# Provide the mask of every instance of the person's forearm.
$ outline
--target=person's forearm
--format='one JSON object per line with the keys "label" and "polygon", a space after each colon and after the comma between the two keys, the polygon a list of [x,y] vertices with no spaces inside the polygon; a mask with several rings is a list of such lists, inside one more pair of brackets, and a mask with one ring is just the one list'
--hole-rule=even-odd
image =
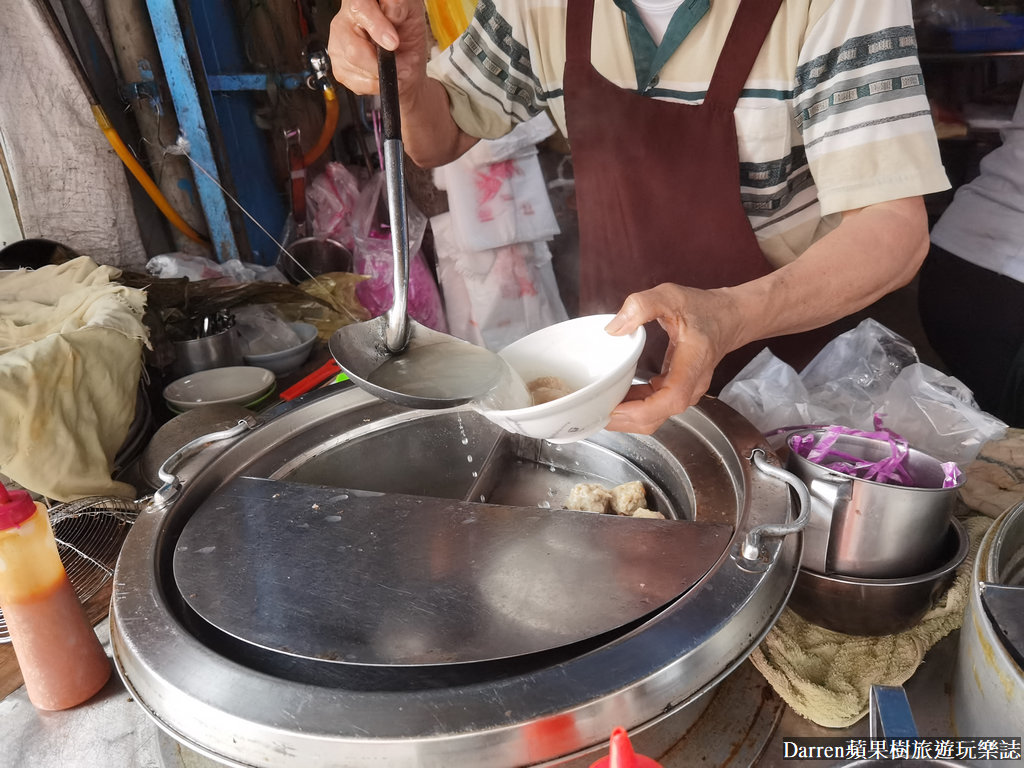
{"label": "person's forearm", "polygon": [[733,348],[765,338],[809,330],[850,315],[909,282],[915,275],[928,250],[928,225],[923,200],[918,197],[887,202],[845,213],[840,225],[809,248],[798,259],[762,278],[733,288],[721,289],[735,305],[738,319]]}
{"label": "person's forearm", "polygon": [[432,168],[447,164],[460,156],[479,140],[462,131],[451,116],[447,93],[442,85],[428,76],[413,93],[402,93],[401,102],[402,135],[404,149],[411,159],[421,168]]}

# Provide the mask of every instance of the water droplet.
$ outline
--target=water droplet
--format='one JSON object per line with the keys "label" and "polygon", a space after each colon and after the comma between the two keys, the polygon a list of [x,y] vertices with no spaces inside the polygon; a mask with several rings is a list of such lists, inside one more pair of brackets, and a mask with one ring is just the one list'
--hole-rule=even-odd
{"label": "water droplet", "polygon": [[470,474],[473,478],[477,478],[479,475],[480,474],[476,471],[474,471]]}
{"label": "water droplet", "polygon": [[473,462],[473,458],[472,455],[468,455],[467,457],[467,461],[468,463],[472,463]]}
{"label": "water droplet", "polygon": [[342,518],[338,515],[330,515],[324,517],[324,522],[339,522]]}
{"label": "water droplet", "polygon": [[468,437],[463,436],[461,442],[462,445],[468,445],[469,442]]}
{"label": "water droplet", "polygon": [[545,509],[550,509],[551,507],[551,503],[545,500],[538,503],[538,507]]}

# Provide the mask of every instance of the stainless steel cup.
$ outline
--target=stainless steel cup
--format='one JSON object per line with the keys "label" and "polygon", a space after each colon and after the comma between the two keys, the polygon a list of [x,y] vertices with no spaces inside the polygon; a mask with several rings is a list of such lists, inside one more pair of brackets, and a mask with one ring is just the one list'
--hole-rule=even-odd
{"label": "stainless steel cup", "polygon": [[241,342],[238,329],[233,326],[224,330],[199,338],[174,342],[175,359],[171,367],[172,375],[180,377],[203,370],[244,364]]}
{"label": "stainless steel cup", "polygon": [[[958,490],[963,481],[963,475],[953,487],[942,487],[945,474],[940,461],[911,447],[905,464],[914,485],[901,486],[860,479],[834,471],[804,458],[791,449],[787,461],[788,469],[806,483],[811,499],[810,520],[804,532],[804,547],[801,566],[818,573],[874,578],[899,578],[927,572],[936,567],[950,523]],[[890,455],[891,449],[887,441],[861,436],[843,435],[834,443],[835,450],[870,461],[882,460]],[[806,434],[821,434],[822,430],[810,430],[792,435],[787,439]]]}

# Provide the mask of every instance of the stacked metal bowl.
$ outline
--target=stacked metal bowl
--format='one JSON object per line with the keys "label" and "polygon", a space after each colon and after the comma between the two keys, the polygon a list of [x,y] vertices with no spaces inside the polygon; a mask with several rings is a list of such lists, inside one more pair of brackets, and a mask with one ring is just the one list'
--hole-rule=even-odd
{"label": "stacked metal bowl", "polygon": [[[962,476],[951,480],[947,467],[936,458],[909,447],[902,458],[903,484],[897,484],[859,477],[833,468],[837,462],[810,459],[794,448],[803,439],[820,439],[827,430],[814,428],[789,435],[788,469],[806,482],[811,500],[811,517],[805,532],[801,566],[788,607],[815,624],[846,634],[876,636],[896,633],[913,627],[951,583],[970,546],[966,531],[953,515],[957,492],[963,481]],[[881,461],[891,453],[890,441],[857,434],[841,434],[828,450],[835,455],[870,462]]]}

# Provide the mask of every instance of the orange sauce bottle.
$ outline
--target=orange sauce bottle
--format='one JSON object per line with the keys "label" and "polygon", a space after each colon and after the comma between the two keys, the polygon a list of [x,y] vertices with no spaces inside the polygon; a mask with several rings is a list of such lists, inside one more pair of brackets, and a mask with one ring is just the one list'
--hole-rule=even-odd
{"label": "orange sauce bottle", "polygon": [[0,604],[30,701],[40,710],[61,710],[76,706],[90,698],[104,686],[111,674],[111,664],[76,595],[60,558],[45,506],[32,500],[26,491],[8,491],[0,482]]}

